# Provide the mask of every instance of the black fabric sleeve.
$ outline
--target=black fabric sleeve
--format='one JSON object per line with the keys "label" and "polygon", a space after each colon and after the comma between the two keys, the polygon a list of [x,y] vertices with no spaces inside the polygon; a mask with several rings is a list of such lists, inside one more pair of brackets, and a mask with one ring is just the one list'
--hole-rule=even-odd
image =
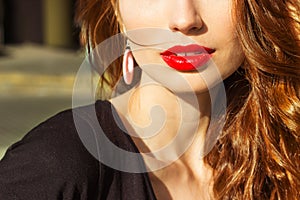
{"label": "black fabric sleeve", "polygon": [[82,144],[74,126],[72,118],[72,111],[66,111],[61,113],[41,124],[28,133],[22,140],[16,143],[9,148],[0,163],[0,200],[9,200],[13,199],[24,200],[65,199],[63,200],[90,199],[97,199],[99,186],[99,163],[85,148]]}
{"label": "black fabric sleeve", "polygon": [[[98,200],[115,200],[119,199],[126,200],[156,200],[149,178],[146,173],[129,173],[120,171],[99,162],[93,155],[99,158],[116,159],[118,155],[107,154],[110,150],[101,146],[101,138],[95,127],[100,125],[108,139],[115,145],[127,151],[138,153],[138,150],[130,136],[123,132],[124,126],[120,129],[121,120],[113,115],[112,105],[108,102],[99,101],[94,105],[86,106],[62,112],[44,122],[32,130],[21,140],[10,147],[3,158],[0,162],[0,200]],[[133,161],[129,163],[139,167],[146,168],[141,157]],[[82,131],[77,130],[74,121],[76,118],[82,127]],[[88,144],[89,152],[83,144]],[[95,117],[94,112],[98,115]]]}

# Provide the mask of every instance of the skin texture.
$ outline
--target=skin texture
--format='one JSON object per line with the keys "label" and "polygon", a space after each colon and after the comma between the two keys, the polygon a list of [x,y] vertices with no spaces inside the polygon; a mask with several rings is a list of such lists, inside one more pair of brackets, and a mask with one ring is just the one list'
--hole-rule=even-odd
{"label": "skin texture", "polygon": [[[244,58],[239,44],[235,34],[234,25],[231,18],[231,4],[230,0],[219,0],[215,1],[201,0],[133,0],[120,0],[119,7],[123,23],[127,31],[144,28],[155,27],[175,33],[179,33],[192,40],[199,45],[208,47],[216,50],[212,58],[222,78],[225,79],[235,71],[241,64]],[[160,53],[172,46],[181,44],[182,43],[175,43],[163,46],[166,49],[158,48],[143,48],[139,46],[138,51],[133,51],[134,57],[141,68],[152,78],[166,86],[173,91],[185,91],[188,89],[182,88],[178,84],[174,84],[174,79],[178,80],[180,76],[190,84],[194,92],[202,92],[207,90],[205,83],[198,73],[183,73],[169,68],[165,62],[161,58]],[[205,72],[212,68],[211,64],[201,75],[211,84],[221,81],[219,77],[214,74]],[[161,65],[153,70],[147,66],[148,63]],[[161,75],[167,73],[170,81],[166,81],[167,77]]]}
{"label": "skin texture", "polygon": [[[142,78],[139,86],[127,93],[111,100],[119,113],[126,128],[129,132],[138,137],[132,137],[141,152],[152,152],[157,151],[169,144],[176,135],[180,135],[180,139],[174,142],[169,151],[155,154],[157,160],[165,162],[172,160],[165,168],[155,171],[151,170],[153,163],[145,158],[146,164],[150,171],[151,182],[158,199],[208,199],[212,198],[212,169],[199,158],[199,154],[202,150],[204,140],[210,121],[210,97],[207,89],[231,75],[243,62],[244,56],[235,34],[235,30],[230,10],[232,3],[228,0],[209,1],[205,0],[119,0],[119,8],[125,32],[137,29],[153,27],[168,31],[170,36],[177,33],[185,37],[184,43],[176,42],[162,46],[148,45],[146,49],[143,44],[130,43],[135,60],[142,70]],[[195,44],[215,49],[212,59],[202,71],[180,72],[169,67],[161,58],[160,53],[175,45],[185,45],[192,40]],[[143,128],[156,121],[158,122],[165,121],[162,127],[154,133],[148,133]],[[197,100],[197,107],[184,99],[192,95]],[[151,112],[152,108],[158,104],[165,114]],[[184,128],[178,129],[183,124]],[[177,94],[185,94],[184,97]],[[183,146],[188,143],[188,147]]]}

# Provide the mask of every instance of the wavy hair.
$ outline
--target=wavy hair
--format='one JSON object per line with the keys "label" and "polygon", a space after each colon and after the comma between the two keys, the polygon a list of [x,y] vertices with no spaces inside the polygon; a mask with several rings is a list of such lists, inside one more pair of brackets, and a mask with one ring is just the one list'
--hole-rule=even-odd
{"label": "wavy hair", "polygon": [[[238,71],[225,81],[228,98],[228,109],[225,126],[213,150],[205,157],[205,161],[214,169],[214,195],[216,199],[300,199],[300,87],[300,0],[235,0],[233,4],[233,14],[236,25],[236,31],[245,55],[245,61]],[[82,43],[90,49],[104,40],[120,32],[116,0],[79,0],[76,21],[81,27]],[[113,88],[121,76],[121,63],[118,59],[102,77],[100,88]]]}
{"label": "wavy hair", "polygon": [[[231,92],[237,97],[230,101],[225,128],[217,144],[206,159],[214,169],[214,192],[217,199],[300,199],[300,102],[299,98],[300,94],[300,3],[292,0],[281,1],[261,0],[245,0],[234,3],[234,12],[237,34],[242,45],[246,59],[243,65],[245,71],[244,76],[248,83],[249,90],[245,94],[231,88]],[[235,83],[235,88],[242,87],[238,84],[245,83],[240,81]],[[244,97],[242,101],[238,98]]]}
{"label": "wavy hair", "polygon": [[[89,53],[99,44],[110,37],[120,33],[121,25],[119,17],[117,16],[118,10],[117,0],[77,0],[75,22],[81,29],[80,37],[81,45],[87,48],[87,53]],[[108,99],[110,96],[115,85],[118,81],[122,75],[122,70],[121,66],[122,60],[122,56],[117,59],[111,64],[102,75],[98,84],[98,90],[96,95],[98,99]],[[112,44],[115,46],[112,48],[125,48],[125,41],[120,41],[120,44]]]}

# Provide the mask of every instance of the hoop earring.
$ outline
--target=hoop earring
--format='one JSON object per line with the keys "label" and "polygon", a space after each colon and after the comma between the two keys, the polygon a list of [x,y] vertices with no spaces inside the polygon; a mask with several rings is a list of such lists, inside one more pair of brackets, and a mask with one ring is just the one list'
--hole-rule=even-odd
{"label": "hoop earring", "polygon": [[128,42],[127,42],[123,58],[122,67],[123,72],[123,76],[124,82],[128,85],[130,85],[132,83],[134,72],[134,61],[132,53]]}

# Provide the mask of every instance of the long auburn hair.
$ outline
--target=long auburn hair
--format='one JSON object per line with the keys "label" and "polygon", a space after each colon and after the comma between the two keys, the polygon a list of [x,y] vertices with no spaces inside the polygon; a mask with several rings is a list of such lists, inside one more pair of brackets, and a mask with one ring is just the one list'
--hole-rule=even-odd
{"label": "long auburn hair", "polygon": [[[225,81],[228,98],[228,106],[225,126],[213,150],[205,157],[205,161],[214,169],[214,198],[222,199],[300,199],[300,13],[300,5],[299,0],[235,0],[232,9],[238,37],[245,55],[245,61],[238,71]],[[89,50],[107,38],[119,33],[121,29],[117,13],[118,9],[116,0],[78,0],[76,21],[81,27],[82,42]],[[102,90],[107,92],[107,88],[113,88],[121,76],[121,57],[107,69],[99,84]]]}

